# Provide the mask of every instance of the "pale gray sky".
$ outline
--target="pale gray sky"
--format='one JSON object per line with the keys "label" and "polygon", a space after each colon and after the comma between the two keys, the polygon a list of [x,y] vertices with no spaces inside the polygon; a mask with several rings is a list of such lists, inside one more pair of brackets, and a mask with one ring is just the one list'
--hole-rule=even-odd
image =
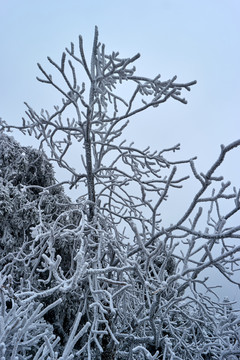
{"label": "pale gray sky", "polygon": [[[141,144],[147,145],[151,143],[153,148],[160,148],[181,142],[183,156],[199,155],[199,164],[207,167],[216,156],[221,143],[226,144],[238,138],[240,130],[239,120],[240,110],[239,100],[240,90],[240,4],[239,0],[148,0],[115,1],[45,0],[38,1],[26,0],[0,0],[0,33],[1,55],[0,61],[1,97],[0,116],[10,123],[20,124],[25,108],[22,101],[27,101],[35,108],[50,108],[54,102],[53,93],[45,86],[36,82],[36,77],[39,73],[36,63],[47,64],[46,57],[50,56],[56,60],[60,59],[61,52],[72,41],[76,42],[79,34],[83,35],[86,49],[90,51],[95,24],[99,27],[100,41],[104,42],[109,51],[117,50],[124,56],[131,56],[138,52],[142,55],[136,64],[138,73],[151,76],[161,73],[163,79],[167,79],[176,74],[179,81],[187,81],[197,79],[198,83],[187,96],[189,102],[187,106],[170,101],[155,110],[138,117],[132,123],[129,135]],[[48,71],[52,70],[48,64]]]}
{"label": "pale gray sky", "polygon": [[[134,56],[138,51],[142,55],[136,64],[138,74],[153,77],[160,73],[165,80],[177,74],[179,83],[197,79],[198,82],[186,96],[188,105],[170,101],[133,119],[126,134],[129,140],[133,139],[141,148],[151,144],[153,150],[171,146],[180,142],[183,151],[176,156],[183,159],[198,155],[197,167],[203,171],[209,167],[217,156],[222,143],[226,145],[240,137],[240,80],[240,0],[151,0],[147,1],[137,0],[90,0],[86,1],[74,0],[0,0],[0,42],[1,46],[0,69],[0,116],[11,124],[20,124],[25,108],[22,101],[26,101],[37,110],[42,108],[51,109],[55,102],[54,92],[46,86],[37,82],[36,76],[40,74],[36,64],[39,61],[50,73],[52,69],[46,60],[47,55],[56,61],[60,59],[61,53],[72,41],[76,43],[79,34],[83,35],[86,51],[90,52],[95,25],[99,27],[100,41],[105,43],[107,51],[118,50],[123,57]],[[227,158],[222,170],[223,175],[239,188],[240,172],[238,168],[240,152],[236,151]],[[36,140],[26,138],[15,132],[14,137],[23,144],[31,144],[37,146]]]}

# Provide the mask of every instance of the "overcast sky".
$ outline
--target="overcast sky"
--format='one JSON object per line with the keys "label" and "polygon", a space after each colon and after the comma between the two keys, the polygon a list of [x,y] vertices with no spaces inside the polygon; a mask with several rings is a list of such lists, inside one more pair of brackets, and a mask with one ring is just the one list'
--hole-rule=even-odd
{"label": "overcast sky", "polygon": [[[89,57],[95,25],[99,28],[99,40],[106,44],[107,51],[119,51],[123,57],[131,57],[140,51],[141,57],[136,64],[138,74],[151,77],[160,73],[163,79],[168,79],[177,74],[179,82],[198,81],[190,93],[185,94],[189,105],[184,105],[171,100],[157,108],[138,116],[132,120],[127,135],[129,140],[133,139],[141,148],[150,145],[153,150],[168,147],[181,142],[182,155],[176,155],[182,158],[198,156],[197,166],[199,170],[207,170],[217,156],[222,143],[226,145],[240,137],[240,65],[240,0],[151,0],[147,1],[137,0],[87,0],[40,0],[0,0],[0,42],[1,46],[0,69],[0,116],[11,124],[20,125],[25,109],[23,101],[27,101],[36,111],[42,108],[51,109],[55,99],[48,87],[37,82],[36,76],[40,74],[36,64],[40,62],[51,73],[51,66],[47,64],[46,57],[49,56],[56,61],[60,60],[61,53],[72,41],[76,43],[80,33],[83,37],[86,50]],[[240,179],[239,163],[240,151],[235,151],[228,157],[221,173],[235,185],[239,187]],[[37,140],[24,138],[15,132],[14,137],[23,144],[32,144],[37,147]]]}
{"label": "overcast sky", "polygon": [[100,41],[106,44],[107,51],[118,50],[122,56],[129,57],[140,51],[141,57],[136,64],[138,73],[147,76],[154,76],[160,73],[163,79],[168,79],[174,75],[178,75],[178,81],[188,81],[196,79],[198,83],[187,96],[188,105],[170,101],[155,110],[137,117],[132,122],[128,136],[144,146],[151,144],[153,148],[160,149],[180,142],[182,147],[182,157],[198,155],[199,166],[206,169],[216,157],[221,143],[227,144],[239,138],[240,92],[240,0],[234,0],[151,0],[147,1],[135,0],[110,1],[50,0],[35,1],[29,0],[0,0],[0,39],[1,47],[0,68],[1,90],[0,116],[10,123],[20,124],[25,109],[23,101],[27,101],[37,110],[44,108],[51,108],[54,103],[47,87],[37,82],[36,77],[39,73],[36,63],[40,62],[51,72],[51,66],[47,64],[46,57],[50,56],[57,61],[65,47],[69,45],[71,41],[76,42],[79,34],[83,35],[85,46],[90,55],[94,26],[99,25]]}

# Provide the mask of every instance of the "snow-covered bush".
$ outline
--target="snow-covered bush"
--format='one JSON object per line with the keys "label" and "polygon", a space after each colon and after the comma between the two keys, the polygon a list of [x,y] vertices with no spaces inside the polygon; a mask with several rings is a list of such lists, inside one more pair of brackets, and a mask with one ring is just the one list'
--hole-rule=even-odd
{"label": "snow-covered bush", "polygon": [[[46,228],[55,219],[62,218],[65,226],[67,220],[60,214],[71,207],[68,197],[64,193],[62,187],[56,185],[53,169],[43,152],[38,151],[28,147],[22,147],[11,137],[0,133],[0,160],[1,166],[0,189],[0,213],[1,217],[0,228],[0,264],[1,274],[5,278],[10,276],[11,280],[12,298],[7,300],[15,302],[13,308],[5,317],[12,323],[15,316],[20,330],[22,329],[21,314],[23,314],[22,322],[32,316],[32,312],[38,308],[40,323],[32,323],[30,333],[23,333],[30,339],[36,325],[36,331],[41,333],[41,328],[47,326],[42,315],[47,313],[50,328],[58,313],[62,313],[62,308],[66,305],[62,298],[60,306],[52,308],[51,304],[60,300],[46,297],[36,301],[31,299],[31,292],[29,303],[25,295],[32,287],[39,290],[47,289],[40,284],[44,283],[44,275],[35,270],[41,260],[41,255],[45,251],[47,238],[41,237],[42,228]],[[65,259],[62,263],[69,263],[74,246],[70,239],[66,239],[55,244],[56,251]],[[12,331],[13,343],[18,332],[16,325],[11,330],[6,322],[7,329],[3,330],[4,336],[9,340],[11,336],[8,331]],[[5,343],[4,348],[8,359],[13,348]],[[50,309],[48,313],[39,309],[44,305]],[[26,358],[29,351],[27,346],[22,358]],[[73,211],[70,217],[74,221],[75,215]],[[2,301],[3,310],[6,303]],[[38,340],[33,347],[37,348]],[[16,348],[17,353],[23,353]],[[20,302],[19,295],[24,301]],[[47,186],[49,191],[44,192]]]}
{"label": "snow-covered bush", "polygon": [[43,309],[43,304],[31,300],[26,297],[20,301],[12,288],[12,282],[11,275],[7,277],[0,277],[0,307],[1,311],[0,320],[0,352],[1,360],[18,359],[18,360],[37,359],[50,359],[50,357],[53,353],[53,349],[59,341],[53,333],[51,325],[44,320],[44,315],[52,308],[60,304],[61,300],[52,303],[50,307]]}

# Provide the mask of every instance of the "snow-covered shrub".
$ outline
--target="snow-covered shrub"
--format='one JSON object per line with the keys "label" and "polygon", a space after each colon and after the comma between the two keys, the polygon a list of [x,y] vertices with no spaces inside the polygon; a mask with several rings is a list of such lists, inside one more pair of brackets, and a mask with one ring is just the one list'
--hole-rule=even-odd
{"label": "snow-covered shrub", "polygon": [[[57,306],[61,301],[60,299],[54,303],[48,308],[43,309],[43,305],[25,296],[25,299],[20,300],[12,287],[12,280],[10,276],[7,277],[0,277],[0,345],[0,352],[1,360],[18,359],[18,360],[37,359],[53,359],[52,354],[54,348],[59,341],[53,333],[52,326],[44,320],[44,316],[50,308]],[[40,357],[37,356],[38,353]]]}

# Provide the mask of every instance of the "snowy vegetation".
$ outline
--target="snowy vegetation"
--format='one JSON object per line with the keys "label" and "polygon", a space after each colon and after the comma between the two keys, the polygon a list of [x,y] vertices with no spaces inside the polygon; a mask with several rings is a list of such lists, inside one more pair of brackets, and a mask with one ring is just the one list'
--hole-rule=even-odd
{"label": "snowy vegetation", "polygon": [[[195,81],[183,84],[176,83],[176,77],[162,82],[159,75],[153,79],[136,75],[133,64],[139,56],[123,59],[116,53],[106,54],[104,45],[100,45],[96,27],[90,64],[86,60],[81,36],[76,51],[73,43],[62,55],[60,65],[47,58],[59,75],[52,76],[39,65],[43,77],[37,80],[54,87],[61,95],[62,103],[51,113],[44,109],[38,114],[27,104],[27,117],[21,126],[11,126],[1,119],[0,126],[0,213],[1,217],[0,228],[0,360],[55,360],[86,359],[145,360],[218,359],[238,360],[240,355],[240,315],[229,299],[219,299],[205,274],[207,269],[215,268],[227,280],[240,286],[236,273],[239,268],[240,245],[236,240],[240,238],[240,226],[234,220],[240,209],[240,192],[215,174],[230,151],[240,146],[240,140],[221,148],[220,155],[206,173],[199,173],[192,158],[181,161],[168,160],[169,155],[179,149],[179,145],[153,153],[149,148],[141,150],[125,142],[122,134],[133,116],[151,107],[157,107],[169,99],[186,103],[181,92],[190,90]],[[188,177],[178,177],[177,168],[188,165],[193,177],[198,183],[195,195],[177,221],[170,225],[164,225],[161,219],[162,206],[167,202],[170,190],[180,191]],[[35,136],[40,142],[40,150],[21,146],[6,132],[15,128]],[[71,175],[60,184],[55,179],[52,162],[63,168]],[[78,200],[74,201],[64,194],[63,183],[80,191]],[[70,150],[78,145],[78,167],[77,171],[71,164]],[[125,86],[133,91],[127,100],[121,88]],[[226,200],[230,205],[230,210],[223,207]],[[48,158],[43,152],[50,150]]]}

